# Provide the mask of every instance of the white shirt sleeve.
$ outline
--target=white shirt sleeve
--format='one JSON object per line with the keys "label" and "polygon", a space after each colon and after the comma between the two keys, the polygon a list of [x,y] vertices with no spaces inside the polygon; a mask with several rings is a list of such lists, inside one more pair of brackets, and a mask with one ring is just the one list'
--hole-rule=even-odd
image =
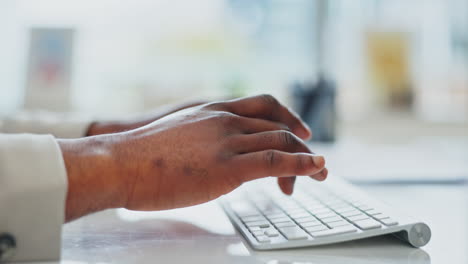
{"label": "white shirt sleeve", "polygon": [[12,134],[0,134],[0,234],[9,234],[16,242],[15,254],[11,260],[54,260],[60,258],[62,224],[64,223],[65,203],[67,188],[67,182],[66,171],[60,148],[52,135]]}
{"label": "white shirt sleeve", "polygon": [[45,134],[51,134],[58,138],[76,138],[85,136],[92,121],[87,117],[75,114],[59,113],[55,113],[44,111],[35,111],[33,112],[24,112],[2,118],[0,118],[0,133],[22,133]]}

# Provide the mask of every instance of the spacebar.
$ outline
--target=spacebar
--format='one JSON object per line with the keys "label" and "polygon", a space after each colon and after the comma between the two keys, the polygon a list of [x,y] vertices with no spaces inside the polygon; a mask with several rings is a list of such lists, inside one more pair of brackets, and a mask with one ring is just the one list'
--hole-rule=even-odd
{"label": "spacebar", "polygon": [[353,226],[349,226],[345,227],[339,227],[332,229],[321,231],[313,232],[310,234],[314,237],[323,237],[341,234],[356,232],[358,230]]}

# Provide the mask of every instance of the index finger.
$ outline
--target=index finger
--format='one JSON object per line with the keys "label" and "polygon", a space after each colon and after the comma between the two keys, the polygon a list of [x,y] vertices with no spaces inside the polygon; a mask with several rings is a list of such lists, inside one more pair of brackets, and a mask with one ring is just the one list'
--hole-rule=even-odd
{"label": "index finger", "polygon": [[309,139],[311,136],[311,130],[300,118],[297,114],[283,105],[274,97],[270,95],[259,95],[256,96],[232,100],[225,103],[229,111],[233,113],[241,116],[265,119],[282,123],[288,126],[292,132],[302,139]]}
{"label": "index finger", "polygon": [[324,170],[325,162],[324,157],[308,153],[291,153],[275,150],[265,150],[263,151],[255,152],[237,155],[232,159],[233,167],[237,168],[237,172],[243,182],[270,176],[279,177],[289,177],[292,175],[307,175],[318,176],[317,174]]}

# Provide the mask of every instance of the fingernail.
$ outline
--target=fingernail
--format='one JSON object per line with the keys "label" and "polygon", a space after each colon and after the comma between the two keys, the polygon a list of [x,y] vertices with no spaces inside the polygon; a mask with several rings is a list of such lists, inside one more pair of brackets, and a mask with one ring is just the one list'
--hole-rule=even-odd
{"label": "fingernail", "polygon": [[312,157],[314,164],[317,168],[321,168],[324,167],[325,163],[325,160],[323,156],[314,155],[313,157],[312,155]]}
{"label": "fingernail", "polygon": [[299,128],[294,129],[294,133],[300,138],[303,140],[306,140],[310,138],[311,134],[310,132],[302,127],[297,127]]}
{"label": "fingernail", "polygon": [[316,180],[319,181],[324,181],[327,177],[328,173],[328,169],[326,168],[325,168],[317,174],[309,176],[311,177],[311,178]]}
{"label": "fingernail", "polygon": [[328,173],[328,169],[326,168],[324,168],[321,173],[322,177],[322,180],[325,180],[327,177]]}
{"label": "fingernail", "polygon": [[302,122],[303,125],[306,129],[306,131],[307,129],[310,134],[311,130],[311,129],[309,125],[303,121]]}

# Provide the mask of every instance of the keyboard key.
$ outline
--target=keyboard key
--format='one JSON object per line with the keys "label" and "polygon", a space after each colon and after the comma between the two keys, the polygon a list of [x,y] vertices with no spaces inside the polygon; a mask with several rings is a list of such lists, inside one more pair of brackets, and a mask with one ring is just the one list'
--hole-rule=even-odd
{"label": "keyboard key", "polygon": [[300,204],[305,205],[316,205],[321,204],[318,201],[312,198],[306,198],[308,197],[303,198],[299,197],[296,197],[296,202],[297,200]]}
{"label": "keyboard key", "polygon": [[294,222],[290,221],[291,222],[285,222],[276,224],[274,225],[278,228],[289,227],[295,227],[297,226]]}
{"label": "keyboard key", "polygon": [[341,215],[345,217],[349,217],[359,215],[363,214],[362,213],[361,211],[354,209],[354,210],[346,212],[341,213]]}
{"label": "keyboard key", "polygon": [[390,226],[397,225],[398,223],[397,221],[390,218],[386,218],[379,221],[388,226]]}
{"label": "keyboard key", "polygon": [[257,210],[253,211],[255,210],[247,211],[249,210],[244,210],[242,211],[236,211],[236,213],[240,218],[244,217],[257,216],[261,216],[261,215]]}
{"label": "keyboard key", "polygon": [[305,208],[300,207],[299,208],[291,209],[286,210],[289,215],[295,214],[306,213],[308,212],[304,209]]}
{"label": "keyboard key", "polygon": [[266,216],[275,214],[279,214],[284,213],[279,209],[270,209],[266,210],[262,210],[261,212],[264,213],[262,214]]}
{"label": "keyboard key", "polygon": [[308,222],[300,224],[303,227],[310,227],[323,225],[320,221],[316,221],[314,222]]}
{"label": "keyboard key", "polygon": [[249,217],[254,216],[252,217],[259,216],[263,216],[257,211],[259,210],[253,209],[246,209],[244,210],[240,210],[234,211],[240,218],[245,217]]}
{"label": "keyboard key", "polygon": [[358,221],[363,220],[370,219],[370,217],[366,215],[361,213],[362,214],[348,217],[345,217],[350,221],[355,222],[353,221]]}
{"label": "keyboard key", "polygon": [[314,207],[317,208],[321,207],[325,207],[324,206],[320,201],[316,200],[316,201],[304,204],[303,204],[305,208],[312,207],[310,208]]}
{"label": "keyboard key", "polygon": [[254,236],[259,236],[264,235],[264,231],[260,230],[256,230],[251,232]]}
{"label": "keyboard key", "polygon": [[342,220],[343,218],[337,215],[335,216],[323,219],[323,222],[327,223],[326,224]]}
{"label": "keyboard key", "polygon": [[332,228],[333,228],[341,226],[351,225],[350,223],[344,220],[342,220],[338,221],[329,223],[326,224]]}
{"label": "keyboard key", "polygon": [[375,218],[379,220],[385,219],[386,218],[390,218],[388,215],[381,214],[373,216]]}
{"label": "keyboard key", "polygon": [[337,204],[342,203],[342,200],[339,199],[335,197],[329,197],[331,198],[327,198],[322,200],[324,204],[329,205],[329,206]]}
{"label": "keyboard key", "polygon": [[283,218],[279,218],[271,219],[271,222],[274,224],[282,223],[287,222],[291,222],[291,219],[288,217],[281,217]]}
{"label": "keyboard key", "polygon": [[307,233],[304,232],[301,228],[297,227],[287,227],[283,228],[280,228],[281,233],[289,240],[303,240],[308,238]]}
{"label": "keyboard key", "polygon": [[310,213],[303,211],[305,212],[299,213],[294,213],[289,215],[291,218],[296,219],[307,217],[310,217],[311,215]]}
{"label": "keyboard key", "polygon": [[319,225],[321,226],[307,227],[304,229],[310,233],[319,231],[328,230],[329,228],[324,225]]}
{"label": "keyboard key", "polygon": [[286,214],[281,212],[282,213],[275,213],[265,214],[265,216],[269,219],[274,219],[278,218],[287,217],[287,215]]}
{"label": "keyboard key", "polygon": [[245,223],[259,221],[264,221],[266,220],[265,217],[261,216],[249,216],[247,217],[241,217],[241,220]]}
{"label": "keyboard key", "polygon": [[348,206],[336,209],[335,210],[336,212],[341,214],[344,213],[348,212],[357,211],[354,207],[348,205]]}
{"label": "keyboard key", "polygon": [[357,225],[360,229],[365,230],[380,228],[381,226],[381,224],[376,221],[372,219],[367,219],[365,220],[353,221],[355,225]]}
{"label": "keyboard key", "polygon": [[311,216],[303,218],[295,219],[296,221],[297,222],[301,224],[303,223],[312,222],[319,222],[315,217]]}
{"label": "keyboard key", "polygon": [[278,210],[274,204],[270,201],[266,202],[258,203],[255,203],[259,210],[262,211],[267,211]]}
{"label": "keyboard key", "polygon": [[260,236],[255,236],[255,238],[256,238],[258,242],[263,243],[269,243],[271,241],[270,238],[264,235],[258,235]]}
{"label": "keyboard key", "polygon": [[295,203],[286,203],[284,204],[278,204],[281,208],[290,213],[300,211],[304,209],[297,204]]}
{"label": "keyboard key", "polygon": [[269,222],[267,221],[255,221],[257,222],[252,222],[246,223],[246,226],[251,227],[255,227],[257,226],[261,228],[266,228],[270,226]]}
{"label": "keyboard key", "polygon": [[310,212],[314,214],[315,213],[321,213],[323,210],[323,212],[328,211],[332,211],[324,205],[312,205],[310,206],[306,206],[305,208]]}
{"label": "keyboard key", "polygon": [[331,208],[335,210],[343,208],[349,207],[348,203],[344,202],[342,202],[338,203],[329,205],[330,207]]}
{"label": "keyboard key", "polygon": [[325,213],[329,213],[333,211],[331,209],[324,207],[326,208],[322,208],[314,210],[309,210],[311,213],[315,215]]}
{"label": "keyboard key", "polygon": [[330,236],[343,234],[356,232],[358,230],[353,226],[346,226],[344,227],[340,227],[332,229],[325,230],[321,231],[313,232],[310,234],[314,237],[325,237]]}
{"label": "keyboard key", "polygon": [[374,216],[373,215],[383,214],[375,209],[371,209],[367,211],[366,212],[365,210],[366,214]]}
{"label": "keyboard key", "polygon": [[260,227],[256,226],[252,227],[247,227],[250,232],[258,231],[262,230]]}
{"label": "keyboard key", "polygon": [[316,214],[315,216],[320,219],[322,219],[332,217],[337,216],[337,214],[333,212],[328,212],[330,213],[326,213]]}
{"label": "keyboard key", "polygon": [[277,230],[273,229],[269,229],[265,231],[264,234],[269,237],[275,237],[279,236],[279,232]]}

